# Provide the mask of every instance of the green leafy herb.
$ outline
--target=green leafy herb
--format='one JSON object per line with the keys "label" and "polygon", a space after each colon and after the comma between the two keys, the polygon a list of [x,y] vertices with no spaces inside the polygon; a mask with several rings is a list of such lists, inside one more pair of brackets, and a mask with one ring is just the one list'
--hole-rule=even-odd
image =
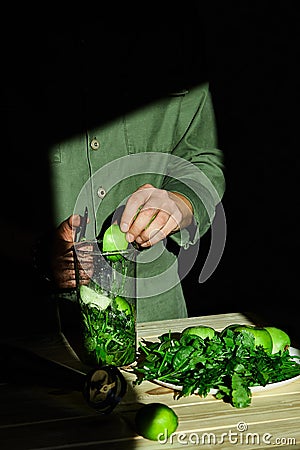
{"label": "green leafy herb", "polygon": [[[134,308],[130,301],[118,296],[105,302],[103,300],[104,295],[99,286],[95,283],[91,282],[89,288],[84,290],[85,296],[85,301],[80,301],[81,309],[84,340],[84,345],[87,356],[87,362],[98,365],[111,364],[118,366],[123,366],[134,362],[136,353],[136,342],[135,313]],[[101,305],[98,300],[97,295],[100,297]]]}
{"label": "green leafy herb", "polygon": [[135,369],[136,378],[135,384],[139,384],[144,380],[156,380],[166,382],[183,388],[178,394],[178,398],[195,393],[203,397],[207,396],[211,389],[217,389],[216,397],[230,403],[237,408],[241,408],[249,406],[251,402],[251,386],[263,386],[291,378],[300,374],[300,365],[296,360],[297,356],[291,356],[288,350],[274,354],[270,354],[261,346],[255,346],[254,336],[244,331],[235,332],[229,329],[224,333],[218,333],[210,339],[194,335],[181,335],[174,337],[171,332],[159,336],[158,342],[140,341]]}
{"label": "green leafy herb", "polygon": [[107,364],[113,364],[117,366],[121,366],[129,364],[133,362],[135,358],[135,322],[132,315],[128,316],[123,311],[115,310],[109,305],[104,311],[90,305],[82,305],[82,312],[84,324],[84,337],[86,350],[90,357],[91,361],[95,360],[98,365]]}

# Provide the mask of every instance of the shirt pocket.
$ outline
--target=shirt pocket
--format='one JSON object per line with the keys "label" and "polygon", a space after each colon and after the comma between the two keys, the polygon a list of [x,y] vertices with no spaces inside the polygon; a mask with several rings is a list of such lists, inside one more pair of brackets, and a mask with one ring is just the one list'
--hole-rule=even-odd
{"label": "shirt pocket", "polygon": [[59,144],[56,144],[49,149],[48,153],[49,157],[48,156],[49,162],[49,164],[52,165],[60,164],[62,161],[62,153],[61,148]]}
{"label": "shirt pocket", "polygon": [[183,100],[189,91],[184,89],[177,92],[173,92],[166,96],[144,106],[126,115],[124,119],[124,129],[126,140],[127,150],[129,154],[133,154],[143,152],[164,152],[169,153],[175,147],[179,140],[177,131],[180,118],[180,113]]}
{"label": "shirt pocket", "polygon": [[54,144],[50,147],[48,152],[50,165],[55,165],[62,164],[71,170],[71,168],[77,169],[79,164],[87,164],[87,154],[86,137],[85,133],[80,133],[77,135],[71,136]]}

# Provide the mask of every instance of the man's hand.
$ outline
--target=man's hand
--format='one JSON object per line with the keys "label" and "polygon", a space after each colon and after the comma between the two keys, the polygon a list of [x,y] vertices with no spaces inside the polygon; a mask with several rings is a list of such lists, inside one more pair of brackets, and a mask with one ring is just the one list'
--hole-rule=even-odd
{"label": "man's hand", "polygon": [[187,198],[180,194],[156,188],[150,184],[145,184],[132,194],[128,200],[122,215],[120,227],[123,232],[126,232],[126,237],[129,242],[135,241],[142,247],[147,247],[151,246],[167,237],[169,234],[186,227],[192,222],[193,214],[193,208]]}
{"label": "man's hand", "polygon": [[[53,249],[51,265],[54,282],[57,288],[62,289],[75,288],[76,284],[74,250],[74,244],[78,227],[80,227],[81,219],[81,215],[73,215],[61,223],[55,232],[53,242]],[[85,259],[80,257],[80,264],[78,264],[78,275],[81,284],[88,283],[92,265],[91,256],[86,256]],[[89,250],[87,247],[85,250]]]}

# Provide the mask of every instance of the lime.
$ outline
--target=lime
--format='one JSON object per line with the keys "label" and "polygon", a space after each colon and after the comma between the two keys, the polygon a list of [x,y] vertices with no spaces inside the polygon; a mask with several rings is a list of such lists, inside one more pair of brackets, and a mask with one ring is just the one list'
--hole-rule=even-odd
{"label": "lime", "polygon": [[103,238],[102,249],[104,253],[108,253],[115,252],[115,255],[107,255],[107,258],[112,261],[116,261],[121,258],[121,255],[117,252],[122,251],[127,249],[129,243],[126,239],[126,233],[122,232],[118,224],[112,224],[105,232]]}
{"label": "lime", "polygon": [[174,432],[175,432],[178,426],[178,417],[173,410],[173,409],[166,405],[161,403],[151,403],[141,407],[137,412],[135,417],[135,421],[137,433],[147,439],[152,440],[157,440],[162,438],[167,438]]}
{"label": "lime", "polygon": [[83,303],[96,305],[99,309],[103,310],[107,308],[111,302],[112,300],[108,297],[102,294],[97,292],[93,289],[86,285],[81,285],[79,289],[80,297]]}
{"label": "lime", "polygon": [[131,314],[132,310],[131,311],[131,306],[127,300],[123,297],[119,296],[116,296],[114,299],[113,303],[115,308],[120,311],[125,313],[127,315]]}

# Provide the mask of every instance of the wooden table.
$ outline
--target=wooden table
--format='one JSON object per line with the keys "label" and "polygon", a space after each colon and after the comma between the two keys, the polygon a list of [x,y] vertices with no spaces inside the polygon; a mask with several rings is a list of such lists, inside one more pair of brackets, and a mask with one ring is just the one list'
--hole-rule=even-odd
{"label": "wooden table", "polygon": [[[0,386],[1,404],[0,450],[19,450],[82,449],[186,449],[266,449],[275,448],[300,450],[300,379],[281,387],[254,393],[249,407],[238,409],[209,395],[205,399],[195,395],[174,399],[174,392],[147,381],[138,386],[133,386],[132,382],[135,377],[132,373],[123,372],[128,384],[127,393],[121,402],[110,415],[101,415],[93,410],[85,401],[81,392],[64,383],[61,387],[54,383],[52,387],[47,380],[43,383],[22,383],[22,370],[20,370],[19,383],[4,379]],[[141,405],[153,402],[161,402],[173,408],[179,419],[179,426],[172,440],[162,443],[147,440],[136,434],[134,428],[135,413]],[[20,347],[28,349],[39,357],[58,363],[61,368],[76,374],[86,373],[86,369],[71,350],[61,336],[49,336],[36,340],[17,340]],[[201,323],[220,329],[231,323],[253,323],[246,314],[230,313],[184,319],[145,323],[138,326],[138,336],[153,340],[162,333],[170,331],[180,331],[187,326]]]}

